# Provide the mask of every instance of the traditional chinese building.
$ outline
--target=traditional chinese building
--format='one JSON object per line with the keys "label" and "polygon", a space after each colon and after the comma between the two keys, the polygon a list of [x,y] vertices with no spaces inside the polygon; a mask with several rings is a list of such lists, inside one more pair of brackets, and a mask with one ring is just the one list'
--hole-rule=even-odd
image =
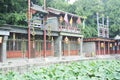
{"label": "traditional chinese building", "polygon": [[115,46],[114,41],[115,43],[115,40],[104,38],[94,37],[96,38],[85,38],[84,41],[83,47],[85,47],[85,49],[83,49],[83,53],[84,51],[87,55],[88,53],[88,56],[92,56],[93,54],[96,55],[102,55],[113,54],[114,52],[113,46],[114,47]]}
{"label": "traditional chinese building", "polygon": [[79,16],[66,12],[56,9],[48,7],[47,10],[49,12],[48,19],[48,24],[51,28],[52,31],[57,31],[59,32],[59,36],[54,38],[56,39],[55,45],[59,45],[60,46],[55,46],[55,54],[58,54],[59,51],[60,56],[77,55],[83,54],[82,53],[82,46],[83,36],[80,31],[80,27],[79,29],[78,24],[80,24],[80,16]]}
{"label": "traditional chinese building", "polygon": [[[0,33],[1,31],[0,37],[2,37],[2,41],[0,47],[0,61],[6,61],[7,58],[27,58],[28,56],[28,27],[26,26],[17,26],[5,24],[5,25],[0,26],[0,31],[1,29]],[[44,9],[40,6],[36,5],[32,5],[31,10],[31,14],[32,12],[33,18],[31,15],[31,23],[30,21],[31,25],[30,28],[31,44],[31,49],[30,49],[31,51],[30,58],[33,58],[39,56],[37,57],[42,56],[43,56],[43,47],[42,47],[44,43],[43,38],[43,30],[44,24],[43,26],[43,21],[46,17],[48,13],[47,11],[43,10]],[[48,41],[45,42],[48,43]]]}
{"label": "traditional chinese building", "polygon": [[115,39],[116,43],[115,41],[115,47],[114,45],[115,49],[115,53],[116,53],[120,54],[120,36],[118,35],[116,35],[114,39]]}
{"label": "traditional chinese building", "polygon": [[[47,8],[47,10],[42,10],[44,9],[40,6],[32,4],[31,11],[32,15],[31,18],[30,35],[31,39],[30,42],[31,46],[30,53],[30,58],[42,57],[53,56],[59,56],[57,57],[65,56],[78,55],[82,54],[83,35],[82,35],[80,30],[78,26],[81,22],[81,17],[70,13],[59,10],[52,8]],[[7,25],[2,25],[0,28],[0,60],[2,61],[6,61],[6,59],[13,58],[27,58],[28,56],[28,28],[25,26],[26,27],[20,26],[9,25],[5,24]]]}
{"label": "traditional chinese building", "polygon": [[[115,45],[115,40],[110,38],[109,37],[109,21],[108,17],[106,18],[105,19],[103,14],[102,17],[102,24],[100,23],[100,19],[98,13],[97,14],[97,23],[98,37],[89,38],[85,38],[84,41],[83,47],[83,51],[87,56],[98,55],[104,55],[111,54],[115,54],[115,47],[114,49]],[[106,21],[106,25],[105,23]]]}
{"label": "traditional chinese building", "polygon": [[0,27],[0,61],[5,61],[6,59],[6,54],[7,56],[6,52],[7,40],[10,33],[9,34],[9,29],[8,28],[4,28]]}

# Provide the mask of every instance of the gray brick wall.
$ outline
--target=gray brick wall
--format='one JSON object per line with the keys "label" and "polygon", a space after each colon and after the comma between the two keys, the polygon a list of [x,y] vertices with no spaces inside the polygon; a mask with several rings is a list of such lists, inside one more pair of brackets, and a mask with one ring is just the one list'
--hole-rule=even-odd
{"label": "gray brick wall", "polygon": [[83,45],[83,53],[88,54],[90,54],[94,52],[95,53],[96,52],[95,49],[95,42],[84,42]]}

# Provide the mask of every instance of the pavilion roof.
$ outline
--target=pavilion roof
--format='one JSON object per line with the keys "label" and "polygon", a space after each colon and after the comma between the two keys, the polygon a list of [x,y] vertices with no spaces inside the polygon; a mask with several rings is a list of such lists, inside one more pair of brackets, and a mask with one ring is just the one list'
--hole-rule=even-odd
{"label": "pavilion roof", "polygon": [[41,12],[42,12],[47,14],[48,12],[47,11],[42,8],[44,7],[34,4],[33,3],[31,9]]}
{"label": "pavilion roof", "polygon": [[47,11],[57,15],[64,14],[65,16],[66,12],[69,16],[72,16],[78,18],[78,17],[83,18],[82,16],[78,16],[78,15],[67,12],[53,8],[49,7],[48,6]]}

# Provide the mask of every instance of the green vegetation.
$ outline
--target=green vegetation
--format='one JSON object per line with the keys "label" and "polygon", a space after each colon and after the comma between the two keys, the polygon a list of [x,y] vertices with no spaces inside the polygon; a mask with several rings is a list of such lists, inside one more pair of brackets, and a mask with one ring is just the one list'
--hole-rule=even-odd
{"label": "green vegetation", "polygon": [[[105,16],[109,16],[110,20],[110,36],[113,37],[118,34],[119,34],[120,30],[120,20],[119,16],[120,12],[120,0],[75,0],[77,1],[73,4],[69,4],[63,0],[46,0],[47,3],[46,3],[48,7],[51,7],[66,11],[68,12],[82,16],[86,16],[87,17],[86,22],[86,26],[84,30],[84,33],[85,37],[93,37],[97,36],[97,32],[96,17],[96,12],[98,12],[100,13],[100,17],[101,17],[103,13]],[[26,20],[27,4],[27,0],[0,0],[0,24],[4,24],[21,25],[27,25]],[[43,5],[43,0],[30,0],[34,2],[33,3],[37,4],[41,6]]]}
{"label": "green vegetation", "polygon": [[120,61],[114,60],[90,60],[92,61],[87,61],[73,62],[66,64],[57,64],[51,65],[47,67],[39,68],[35,68],[29,72],[24,73],[20,75],[18,73],[10,72],[6,73],[8,74],[2,75],[1,73],[0,78],[0,80],[120,80]]}

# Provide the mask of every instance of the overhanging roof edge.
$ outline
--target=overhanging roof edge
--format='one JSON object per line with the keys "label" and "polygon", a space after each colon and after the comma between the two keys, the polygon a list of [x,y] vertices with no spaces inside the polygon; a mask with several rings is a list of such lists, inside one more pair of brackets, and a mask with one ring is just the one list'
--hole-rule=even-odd
{"label": "overhanging roof edge", "polygon": [[60,35],[67,36],[78,37],[85,37],[81,34],[77,34],[69,33],[65,33],[61,32]]}

